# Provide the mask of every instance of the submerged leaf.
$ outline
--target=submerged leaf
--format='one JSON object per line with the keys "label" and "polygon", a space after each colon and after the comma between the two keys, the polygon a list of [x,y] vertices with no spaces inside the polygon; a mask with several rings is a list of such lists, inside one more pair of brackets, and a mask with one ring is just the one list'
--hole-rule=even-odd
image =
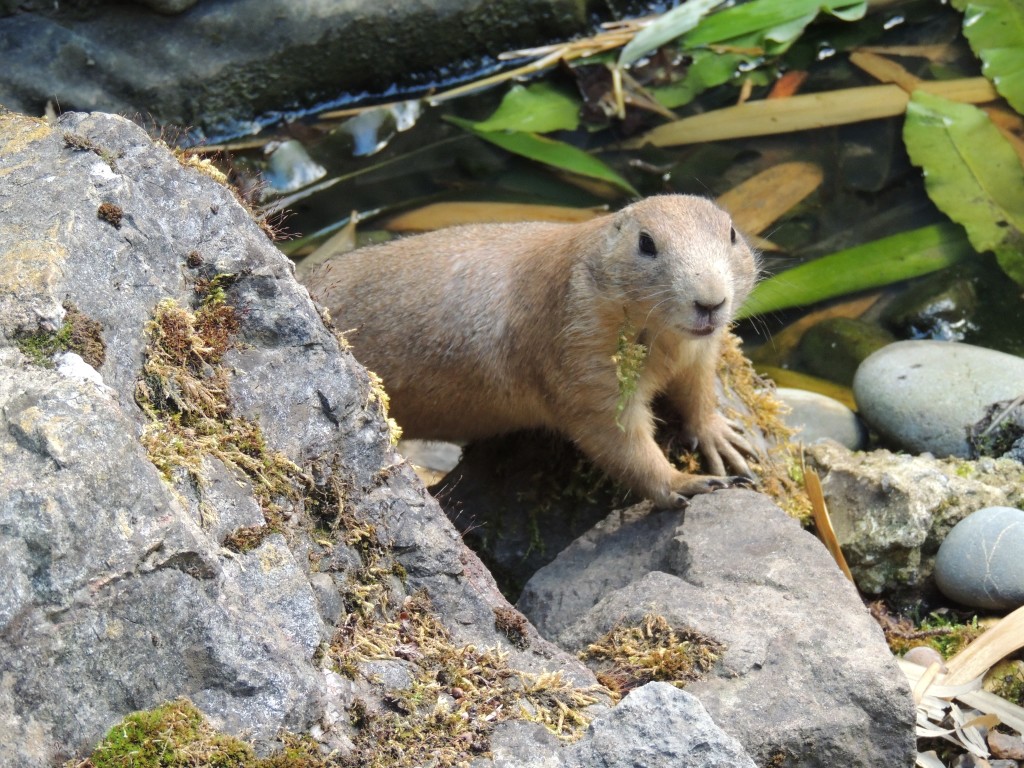
{"label": "submerged leaf", "polygon": [[787,270],[759,283],[738,314],[740,318],[811,304],[827,299],[923,275],[950,265],[974,252],[962,229],[954,224],[937,224],[888,237],[829,255]]}
{"label": "submerged leaf", "polygon": [[688,0],[675,8],[663,14],[655,21],[644,28],[623,48],[618,61],[620,66],[625,66],[639,59],[646,54],[692,30],[709,11],[721,4],[721,0]]}
{"label": "submerged leaf", "polygon": [[578,127],[580,103],[579,99],[546,81],[541,81],[529,86],[515,85],[509,90],[496,110],[489,118],[474,124],[477,131],[491,131],[510,130],[543,133],[558,130],[574,130]]}
{"label": "submerged leaf", "polygon": [[963,29],[972,49],[984,63],[983,72],[993,83],[1001,95],[1020,113],[1024,114],[1024,7],[1019,0],[953,0],[953,5],[965,15]]}
{"label": "submerged leaf", "polygon": [[639,196],[638,191],[625,179],[599,159],[574,146],[531,133],[519,132],[504,132],[479,130],[474,122],[448,115],[445,119],[508,151],[568,172],[600,180],[613,185],[633,195]]}
{"label": "submerged leaf", "polygon": [[979,251],[993,251],[1004,271],[1017,282],[1024,285],[1024,170],[1014,150],[983,111],[973,106],[955,103],[933,95],[916,92],[909,103],[904,131],[904,140],[912,162],[923,169],[928,195],[947,216],[964,226],[974,248]]}
{"label": "submerged leaf", "polygon": [[866,0],[788,0],[784,3],[777,0],[755,0],[729,8],[706,18],[694,31],[686,36],[684,44],[688,46],[713,44],[742,39],[745,46],[755,45],[775,54],[784,51],[798,38],[805,28],[821,11],[835,16],[845,21],[854,21],[863,17],[867,6]]}

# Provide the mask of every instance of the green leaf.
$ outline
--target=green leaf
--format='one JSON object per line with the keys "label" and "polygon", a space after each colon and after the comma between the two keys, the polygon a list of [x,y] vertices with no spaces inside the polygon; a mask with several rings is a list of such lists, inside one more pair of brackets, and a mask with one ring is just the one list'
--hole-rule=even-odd
{"label": "green leaf", "polygon": [[927,274],[950,265],[974,252],[961,228],[952,224],[944,223],[902,233],[838,252],[792,268],[759,283],[738,314],[740,319],[779,310],[808,305],[821,301]]}
{"label": "green leaf", "polygon": [[973,51],[983,61],[983,72],[993,83],[997,90],[1017,112],[1024,114],[1024,4],[1019,0],[953,0],[953,5],[965,15],[963,29]]}
{"label": "green leaf", "polygon": [[493,114],[485,120],[474,124],[477,131],[494,131],[509,130],[542,133],[558,130],[574,130],[578,127],[580,103],[579,99],[546,81],[542,81],[529,86],[516,85],[511,88]]}
{"label": "green leaf", "polygon": [[639,196],[639,192],[626,180],[599,159],[574,146],[532,133],[518,132],[503,132],[479,130],[474,122],[451,116],[445,116],[446,120],[508,151],[568,172],[607,182],[635,196]]}
{"label": "green leaf", "polygon": [[935,204],[954,221],[963,225],[974,248],[979,251],[993,251],[1004,271],[1017,282],[1024,285],[1024,172],[1017,154],[984,112],[976,107],[918,91],[914,93],[908,105],[904,131],[904,140],[912,162],[923,170],[927,192]]}
{"label": "green leaf", "polygon": [[706,50],[699,50],[694,52],[692,61],[684,79],[670,85],[650,89],[651,94],[665,107],[672,109],[685,105],[705,90],[728,82],[736,76],[740,65],[749,61],[750,57],[738,54],[725,53],[721,54]]}
{"label": "green leaf", "polygon": [[858,20],[863,17],[867,6],[866,0],[754,0],[709,16],[692,32],[685,37],[684,46],[710,45],[729,41],[735,44],[741,43],[745,46],[759,46],[772,53],[779,53],[787,49],[800,35],[808,24],[821,12],[828,13],[846,21]]}
{"label": "green leaf", "polygon": [[625,66],[639,59],[646,54],[692,30],[710,10],[721,4],[721,0],[686,0],[679,6],[663,14],[656,20],[643,29],[623,48],[618,61],[619,66]]}

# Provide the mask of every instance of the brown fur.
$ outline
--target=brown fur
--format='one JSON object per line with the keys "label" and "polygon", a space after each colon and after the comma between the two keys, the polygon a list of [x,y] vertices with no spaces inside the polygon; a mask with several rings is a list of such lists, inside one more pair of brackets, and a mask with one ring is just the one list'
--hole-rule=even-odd
{"label": "brown fur", "polygon": [[[753,285],[757,269],[754,255],[732,226],[729,216],[707,200],[682,194],[647,198],[614,214],[574,224],[531,223],[476,225],[450,228],[363,249],[328,261],[307,281],[313,297],[327,306],[363,364],[381,375],[392,400],[392,414],[408,437],[465,441],[527,428],[549,428],[570,437],[603,470],[662,507],[685,504],[683,497],[734,484],[741,479],[688,475],[673,467],[655,443],[651,400],[662,392],[681,415],[689,436],[697,441],[713,473],[723,476],[725,462],[744,475],[750,472],[740,452],[751,450],[718,413],[714,381],[722,334]],[[613,356],[626,319],[649,352],[635,392],[616,421],[620,393]],[[653,240],[657,256],[641,252],[641,233]]]}

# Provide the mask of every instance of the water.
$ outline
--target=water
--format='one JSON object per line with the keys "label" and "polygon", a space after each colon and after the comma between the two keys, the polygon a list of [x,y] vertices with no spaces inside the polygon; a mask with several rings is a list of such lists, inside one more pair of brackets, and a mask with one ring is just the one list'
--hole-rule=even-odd
{"label": "water", "polygon": [[[232,169],[242,178],[270,170],[270,179],[302,179],[318,167],[316,181],[297,195],[265,199],[290,211],[285,226],[300,238],[281,246],[298,260],[357,213],[359,241],[377,240],[389,216],[433,202],[467,200],[524,202],[577,207],[605,205],[615,208],[628,202],[626,194],[605,184],[560,174],[541,164],[511,155],[444,121],[448,115],[480,120],[492,112],[509,86],[504,85],[478,94],[432,105],[414,98],[349,116],[333,115],[295,120],[257,137],[257,141],[290,139],[299,142],[309,155],[287,162],[259,147],[236,152]],[[618,150],[617,141],[665,119],[634,109],[622,123],[611,119],[606,127],[556,135],[585,149],[602,148],[600,156],[644,195],[673,192],[718,196],[761,170],[792,160],[811,161],[822,167],[825,179],[817,191],[764,233],[781,250],[766,254],[765,267],[771,272],[863,242],[944,220],[926,196],[919,171],[909,163],[902,143],[902,118],[768,137],[715,142],[668,149]],[[852,42],[888,46],[927,45],[944,47],[940,58],[900,57],[898,61],[921,78],[976,75],[979,67],[959,34],[960,16],[948,8],[911,2],[853,25],[834,22],[817,25],[783,58],[782,67],[810,72],[800,92],[823,91],[876,83],[849,62],[846,52]],[[1024,304],[1019,287],[1010,283],[987,255],[949,270],[948,281],[968,281],[976,299],[956,328],[940,323],[908,326],[896,332],[905,336],[956,337],[1024,356]],[[765,341],[803,313],[787,312],[743,324],[739,330],[751,347]],[[885,325],[886,307],[923,281],[915,281],[883,292],[864,318]],[[735,102],[737,89],[721,86],[679,112],[694,113]],[[544,74],[552,82],[573,86],[563,69]],[[799,360],[775,360],[776,365],[799,367]],[[755,87],[753,97],[758,99],[767,87]],[[282,194],[294,192],[285,182]]]}

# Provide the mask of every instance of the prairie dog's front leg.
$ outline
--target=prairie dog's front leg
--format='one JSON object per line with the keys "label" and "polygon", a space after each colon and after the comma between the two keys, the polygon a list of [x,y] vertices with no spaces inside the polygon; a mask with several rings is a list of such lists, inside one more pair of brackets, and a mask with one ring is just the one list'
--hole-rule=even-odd
{"label": "prairie dog's front leg", "polygon": [[750,444],[732,427],[719,410],[716,390],[714,366],[709,365],[694,365],[678,374],[667,386],[665,394],[672,405],[682,417],[685,435],[695,441],[706,461],[709,471],[716,475],[724,475],[727,466],[742,475],[751,476],[751,471],[743,455],[752,456],[756,453]]}
{"label": "prairie dog's front leg", "polygon": [[580,420],[569,430],[572,437],[583,452],[607,473],[637,493],[651,500],[659,507],[681,507],[686,505],[686,497],[736,485],[740,478],[708,476],[685,473],[673,467],[654,439],[653,418],[648,405],[634,402],[629,404],[620,416],[621,430],[615,423],[613,415],[603,414]]}

